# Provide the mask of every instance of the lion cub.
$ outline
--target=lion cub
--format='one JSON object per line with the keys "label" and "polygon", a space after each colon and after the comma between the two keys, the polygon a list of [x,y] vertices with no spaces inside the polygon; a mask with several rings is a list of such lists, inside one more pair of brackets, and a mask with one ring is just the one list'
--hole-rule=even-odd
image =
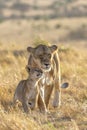
{"label": "lion cub", "polygon": [[28,113],[30,109],[34,109],[36,106],[37,101],[38,99],[37,100],[38,96],[38,85],[37,87],[38,82],[42,77],[43,73],[42,70],[35,67],[31,68],[28,66],[26,68],[28,72],[29,76],[26,80],[21,80],[18,85],[15,91],[14,97],[13,100],[13,105],[18,99],[22,104],[23,108],[26,113]]}

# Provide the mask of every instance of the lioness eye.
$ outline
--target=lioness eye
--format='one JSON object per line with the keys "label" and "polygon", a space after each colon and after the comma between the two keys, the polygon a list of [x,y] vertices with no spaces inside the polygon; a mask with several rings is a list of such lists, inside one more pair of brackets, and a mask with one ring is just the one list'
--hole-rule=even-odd
{"label": "lioness eye", "polygon": [[51,58],[51,54],[48,54],[48,57]]}
{"label": "lioness eye", "polygon": [[40,58],[42,58],[42,55],[39,55]]}

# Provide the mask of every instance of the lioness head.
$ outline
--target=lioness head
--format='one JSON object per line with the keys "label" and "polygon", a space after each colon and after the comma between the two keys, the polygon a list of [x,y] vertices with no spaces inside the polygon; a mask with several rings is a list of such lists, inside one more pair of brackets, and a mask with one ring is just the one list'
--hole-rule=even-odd
{"label": "lioness head", "polygon": [[51,63],[53,56],[53,55],[57,50],[57,46],[55,45],[50,46],[42,45],[38,45],[36,48],[30,47],[27,48],[28,52],[33,56],[35,61],[38,65],[39,67],[45,71],[49,71],[51,68]]}

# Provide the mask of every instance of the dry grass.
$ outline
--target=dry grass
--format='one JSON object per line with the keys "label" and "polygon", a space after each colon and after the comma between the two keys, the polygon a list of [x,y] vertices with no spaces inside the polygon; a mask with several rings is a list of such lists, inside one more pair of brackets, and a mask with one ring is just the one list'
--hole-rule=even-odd
{"label": "dry grass", "polygon": [[[34,111],[33,110],[31,114],[27,115],[23,112],[21,105],[17,106],[14,109],[12,106],[12,100],[15,88],[18,83],[20,79],[24,79],[28,76],[25,70],[25,66],[27,62],[28,55],[25,50],[20,51],[19,49],[18,50],[18,51],[11,48],[8,50],[5,48],[0,49],[0,56],[1,54],[0,61],[0,89],[0,130],[29,130],[27,129],[34,130],[82,130],[86,130],[87,126],[86,127],[87,117],[87,86],[86,82],[87,78],[87,71],[86,73],[87,67],[87,56],[86,58],[87,53],[84,49],[84,51],[69,47],[64,47],[60,46],[59,49],[59,54],[61,61],[62,78],[62,82],[67,81],[69,81],[70,85],[69,89],[63,90],[62,91],[62,106],[57,109],[53,109],[51,106],[50,109],[51,113],[47,116],[40,113],[39,110]],[[18,48],[21,48],[20,47],[18,44]]]}
{"label": "dry grass", "polygon": [[[87,0],[61,0],[63,1],[57,0],[44,0],[46,1],[36,0],[38,7],[33,7],[35,0],[22,0],[18,1],[13,0],[5,1],[1,0],[1,4],[0,8],[1,10],[0,31],[0,87],[0,130],[86,130],[87,128],[87,35],[86,37],[87,31],[87,21],[86,12]],[[36,45],[40,43],[46,44],[50,43],[59,45],[59,53],[61,64],[62,82],[69,81],[70,86],[67,90],[62,89],[62,106],[57,109],[53,109],[50,104],[50,109],[51,113],[46,116],[40,113],[39,110],[34,111],[33,110],[31,114],[27,115],[24,113],[22,108],[20,104],[14,108],[12,106],[12,100],[15,88],[20,80],[26,78],[27,74],[25,70],[25,65],[27,64],[28,54],[25,49],[29,45]],[[57,13],[65,16],[69,15],[71,18],[66,17],[60,18],[56,16]],[[76,13],[79,16],[83,16],[85,17],[74,17]],[[49,42],[45,42],[39,38],[48,40]],[[71,46],[65,47],[60,45],[67,45],[67,43]],[[55,16],[55,19],[51,19],[51,16]],[[59,3],[58,7],[55,6]],[[74,46],[75,48],[70,47]],[[37,19],[35,20],[31,18]],[[31,8],[27,7],[30,6]],[[5,18],[5,20],[2,19]]]}

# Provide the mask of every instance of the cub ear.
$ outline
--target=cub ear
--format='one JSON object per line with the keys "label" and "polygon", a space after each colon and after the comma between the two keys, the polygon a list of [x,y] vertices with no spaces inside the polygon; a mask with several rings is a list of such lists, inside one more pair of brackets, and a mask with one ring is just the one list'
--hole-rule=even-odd
{"label": "cub ear", "polygon": [[29,65],[25,65],[27,66],[25,67],[28,73],[30,72],[30,66]]}
{"label": "cub ear", "polygon": [[34,52],[34,48],[30,47],[27,47],[27,51],[30,53],[33,53]]}
{"label": "cub ear", "polygon": [[52,45],[50,48],[52,53],[58,50],[58,47],[56,45]]}

